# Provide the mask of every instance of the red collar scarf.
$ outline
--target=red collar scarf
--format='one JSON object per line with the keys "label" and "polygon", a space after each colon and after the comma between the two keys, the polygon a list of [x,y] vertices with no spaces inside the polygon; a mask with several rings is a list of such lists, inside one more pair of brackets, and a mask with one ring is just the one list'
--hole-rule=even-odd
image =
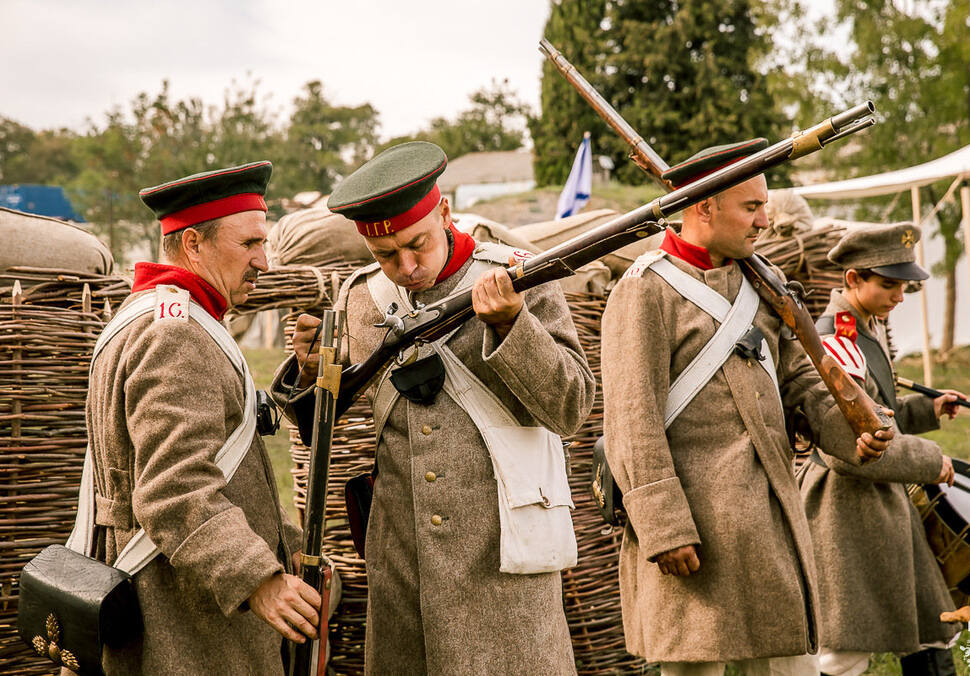
{"label": "red collar scarf", "polygon": [[174,266],[145,262],[140,262],[135,264],[132,293],[152,289],[161,284],[175,286],[189,291],[192,298],[217,320],[222,320],[228,308],[228,304],[224,297],[202,278],[185,269]]}
{"label": "red collar scarf", "polygon": [[660,249],[675,257],[679,258],[696,267],[706,271],[714,268],[709,253],[705,248],[689,243],[678,236],[671,228],[666,228],[665,237],[660,247]]}
{"label": "red collar scarf", "polygon": [[453,251],[450,259],[437,277],[435,283],[436,284],[440,283],[458,271],[467,261],[474,251],[476,244],[475,240],[468,234],[460,231],[455,227],[453,223],[449,223],[449,227],[453,242]]}

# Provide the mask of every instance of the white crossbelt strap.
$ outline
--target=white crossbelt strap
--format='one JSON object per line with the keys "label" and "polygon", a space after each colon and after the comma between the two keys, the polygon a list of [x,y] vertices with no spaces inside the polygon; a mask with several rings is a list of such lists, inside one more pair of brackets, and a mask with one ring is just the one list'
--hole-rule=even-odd
{"label": "white crossbelt strap", "polygon": [[[410,313],[413,309],[405,289],[396,285],[379,270],[374,274],[369,275],[367,279],[368,289],[375,303],[383,313],[392,303],[396,303]],[[382,376],[375,393],[373,407],[375,422],[375,438],[379,440],[384,426],[392,408],[401,395],[390,382],[391,369],[387,369]],[[494,266],[483,257],[476,257],[469,266],[451,293],[457,292],[469,287],[484,273]],[[430,355],[431,345],[412,348],[418,350],[417,358],[421,358]],[[461,327],[461,325],[435,342],[435,345],[444,345]],[[487,245],[479,243],[477,250],[482,250]],[[486,248],[491,249],[501,245],[493,245],[489,243]]]}
{"label": "white crossbelt strap", "polygon": [[[721,324],[712,338],[670,386],[665,411],[665,428],[669,427],[678,416],[721,367],[734,350],[736,343],[751,326],[760,303],[759,296],[746,278],[742,278],[741,287],[733,304],[711,288],[678,268],[665,258],[653,256],[648,266],[683,296]],[[762,339],[761,350],[764,360],[759,362],[771,378],[778,392],[778,385],[774,362],[766,340]]]}
{"label": "white crossbelt strap", "polygon": [[[190,304],[189,315],[199,323],[220,347],[238,372],[243,376],[245,384],[245,397],[243,419],[216,454],[214,460],[229,482],[249,448],[256,430],[255,403],[255,388],[242,352],[226,328],[193,300]],[[89,556],[93,546],[94,532],[95,490],[93,474],[93,455],[89,444],[86,451],[82,475],[75,526],[67,542],[67,548]],[[143,295],[122,308],[106,326],[96,342],[89,372],[89,377],[96,359],[110,340],[133,321],[156,309],[156,293],[163,288],[160,284],[155,293]],[[141,528],[121,552],[112,566],[133,575],[150,563],[160,551]]]}

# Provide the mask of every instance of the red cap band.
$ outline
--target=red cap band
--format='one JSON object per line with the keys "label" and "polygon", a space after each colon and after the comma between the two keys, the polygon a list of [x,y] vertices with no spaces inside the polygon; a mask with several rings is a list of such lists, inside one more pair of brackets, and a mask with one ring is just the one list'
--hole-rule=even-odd
{"label": "red cap band", "polygon": [[199,223],[245,211],[256,210],[267,212],[267,207],[263,196],[257,193],[243,193],[201,204],[195,205],[169,215],[161,219],[162,233],[166,235]]}
{"label": "red cap band", "polygon": [[389,219],[385,219],[378,221],[355,221],[358,230],[364,237],[379,237],[388,235],[414,224],[431,212],[440,201],[441,197],[439,188],[436,184],[429,193],[410,209]]}

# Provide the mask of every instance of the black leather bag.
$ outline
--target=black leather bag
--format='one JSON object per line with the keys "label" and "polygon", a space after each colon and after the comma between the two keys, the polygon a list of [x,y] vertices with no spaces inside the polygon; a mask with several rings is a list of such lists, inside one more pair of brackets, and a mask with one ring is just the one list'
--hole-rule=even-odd
{"label": "black leather bag", "polygon": [[622,493],[616,484],[605,456],[605,439],[601,436],[594,445],[591,478],[590,491],[604,521],[611,526],[619,526],[625,515]]}
{"label": "black leather bag", "polygon": [[51,545],[44,549],[25,566],[20,575],[17,625],[21,638],[40,655],[83,676],[103,674],[101,656],[103,646],[122,647],[140,635],[142,630],[142,618],[132,578],[128,573],[59,545]]}

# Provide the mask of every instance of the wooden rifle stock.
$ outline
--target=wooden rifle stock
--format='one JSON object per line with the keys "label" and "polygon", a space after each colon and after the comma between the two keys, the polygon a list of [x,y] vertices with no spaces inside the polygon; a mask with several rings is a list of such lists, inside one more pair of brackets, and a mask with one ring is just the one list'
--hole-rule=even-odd
{"label": "wooden rifle stock", "polygon": [[751,257],[737,261],[748,280],[796,337],[802,345],[845,418],[858,437],[864,432],[872,434],[876,431],[890,429],[891,422],[884,409],[873,401],[853,378],[847,374],[838,362],[825,351],[810,314],[803,303],[797,283],[783,284],[764,258],[756,254]]}
{"label": "wooden rifle stock", "polygon": [[[813,322],[798,293],[780,280],[762,259],[756,255],[750,258],[737,260],[743,272],[762,297],[774,310],[801,343],[851,427],[857,435],[888,429],[892,423],[883,408],[878,406],[824,349]],[[635,162],[669,192],[673,186],[661,176],[669,167],[616,111],[548,41],[542,39],[539,48],[592,107],[630,146]],[[874,121],[868,115],[875,111],[872,102],[867,101],[796,134],[789,139],[790,145],[784,149],[789,160],[818,150],[829,143],[872,125]],[[705,181],[702,179],[679,190],[674,190],[670,196]],[[729,171],[730,166],[715,172],[714,176]],[[783,145],[779,143],[763,152]]]}
{"label": "wooden rifle stock", "polygon": [[303,525],[304,537],[301,564],[302,580],[320,593],[322,599],[318,638],[293,645],[288,676],[326,676],[329,599],[332,588],[332,572],[329,561],[323,552],[326,498],[334,424],[337,418],[336,403],[341,381],[341,367],[336,362],[337,344],[341,326],[335,326],[335,311],[328,310],[323,313],[320,334],[320,359],[315,389],[314,417]]}

